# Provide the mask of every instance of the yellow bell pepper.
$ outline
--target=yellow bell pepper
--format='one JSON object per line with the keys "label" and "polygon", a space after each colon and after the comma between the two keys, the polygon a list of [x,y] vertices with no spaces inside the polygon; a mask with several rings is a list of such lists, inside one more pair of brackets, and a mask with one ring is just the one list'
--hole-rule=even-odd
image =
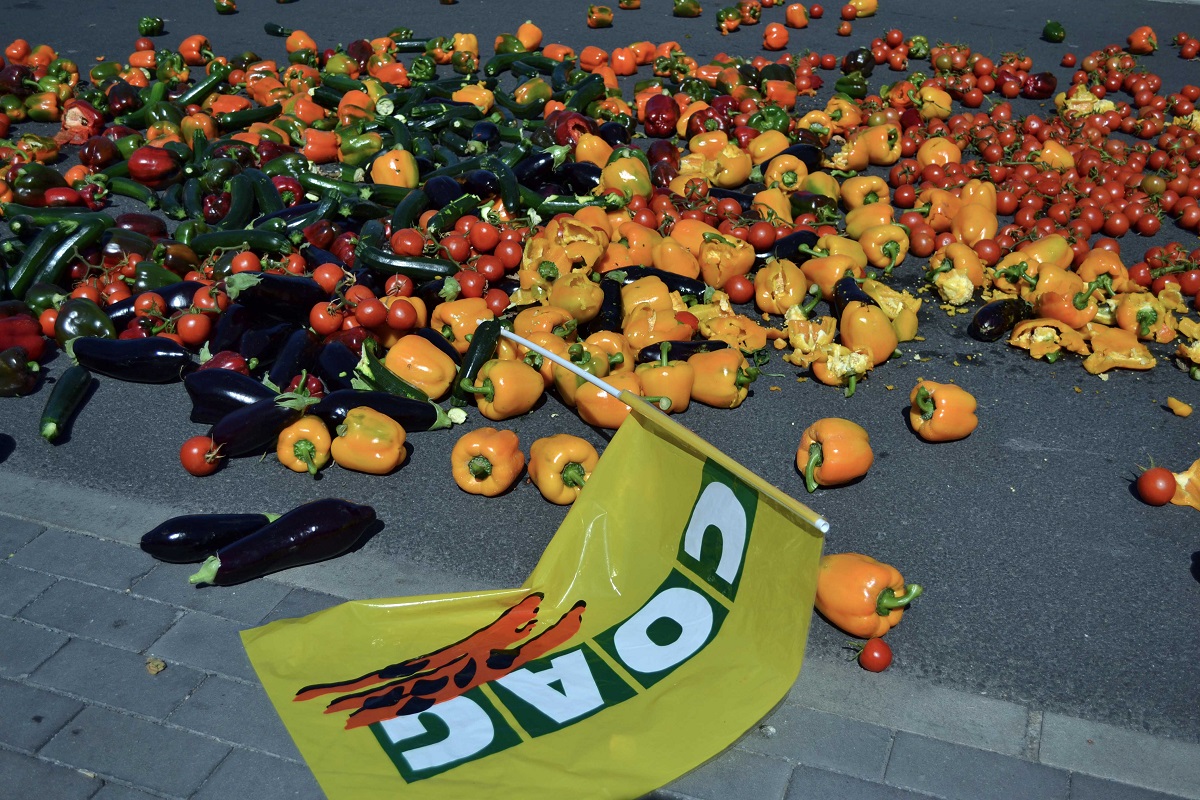
{"label": "yellow bell pepper", "polygon": [[594,447],[584,439],[570,434],[560,433],[535,440],[531,445],[528,466],[528,473],[531,480],[545,499],[558,505],[571,505],[579,495],[599,460],[599,455]]}
{"label": "yellow bell pepper", "polygon": [[392,418],[368,407],[358,407],[350,410],[337,430],[337,436],[331,444],[331,453],[334,461],[344,468],[366,473],[380,475],[387,474],[403,463],[406,457],[405,441],[406,433],[403,427]]}
{"label": "yellow bell pepper", "polygon": [[410,334],[401,337],[388,349],[383,362],[386,368],[407,382],[422,390],[433,400],[441,399],[449,390],[457,374],[457,366],[452,358],[423,336]]}
{"label": "yellow bell pepper", "polygon": [[521,360],[490,359],[481,366],[470,391],[474,394],[477,406],[484,417],[494,421],[499,421],[522,415],[530,411],[543,396],[545,385],[538,370]]}
{"label": "yellow bell pepper", "polygon": [[281,464],[296,472],[313,475],[330,461],[331,438],[327,427],[320,417],[306,414],[284,429],[279,435],[277,441],[276,454]]}

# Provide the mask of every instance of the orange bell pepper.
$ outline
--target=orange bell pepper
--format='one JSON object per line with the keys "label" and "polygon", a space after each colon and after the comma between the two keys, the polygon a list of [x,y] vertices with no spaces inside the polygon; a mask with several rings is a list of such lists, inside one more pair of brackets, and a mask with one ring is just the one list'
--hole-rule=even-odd
{"label": "orange bell pepper", "polygon": [[978,425],[977,402],[971,394],[959,386],[920,380],[910,393],[909,423],[920,438],[929,442],[943,442],[960,440],[968,436]]}
{"label": "orange bell pepper", "polygon": [[893,567],[862,554],[852,553],[823,555],[819,568],[815,604],[816,609],[835,626],[848,634],[863,638],[881,637],[901,621],[905,608],[924,592],[922,587],[916,584],[906,585],[900,572]]}
{"label": "orange bell pepper", "polygon": [[817,420],[803,432],[797,451],[796,465],[805,478],[806,489],[812,494],[820,485],[825,487],[843,485],[866,475],[873,463],[874,457],[867,431],[860,425],[847,419],[832,417]]}
{"label": "orange bell pepper", "polygon": [[517,480],[525,464],[525,456],[520,448],[518,435],[510,430],[500,430],[490,427],[482,427],[462,435],[453,447],[451,455],[451,471],[456,484],[468,493],[492,497],[507,491]]}

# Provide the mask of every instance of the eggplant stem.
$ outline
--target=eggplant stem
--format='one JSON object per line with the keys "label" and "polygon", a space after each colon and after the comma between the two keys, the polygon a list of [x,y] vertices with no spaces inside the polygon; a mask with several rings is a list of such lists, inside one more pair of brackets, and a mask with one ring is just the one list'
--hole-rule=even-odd
{"label": "eggplant stem", "polygon": [[189,583],[193,585],[201,584],[202,583],[212,585],[221,566],[220,558],[214,554],[206,559],[196,573],[189,577]]}

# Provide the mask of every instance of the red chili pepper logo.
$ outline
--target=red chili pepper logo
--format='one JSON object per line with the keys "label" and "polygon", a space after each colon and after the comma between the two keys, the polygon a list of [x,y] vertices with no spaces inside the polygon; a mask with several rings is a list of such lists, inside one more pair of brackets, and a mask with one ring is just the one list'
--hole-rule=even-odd
{"label": "red chili pepper logo", "polygon": [[459,641],[427,654],[403,661],[351,680],[309,686],[300,690],[294,699],[301,701],[332,694],[341,694],[328,703],[325,714],[351,710],[345,726],[347,730],[402,716],[420,713],[437,703],[455,698],[478,686],[504,676],[567,642],[578,632],[586,604],[580,600],[556,622],[534,637],[526,638],[537,624],[537,614],[543,595],[535,593],[526,597],[487,626]]}

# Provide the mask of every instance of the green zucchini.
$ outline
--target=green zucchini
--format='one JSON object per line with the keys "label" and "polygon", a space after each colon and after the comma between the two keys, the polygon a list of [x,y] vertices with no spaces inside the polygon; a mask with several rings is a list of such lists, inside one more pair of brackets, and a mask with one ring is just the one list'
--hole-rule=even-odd
{"label": "green zucchini", "polygon": [[53,444],[69,425],[71,420],[85,400],[93,381],[93,375],[84,367],[77,364],[66,369],[62,375],[57,379],[44,407],[40,422],[40,435]]}

